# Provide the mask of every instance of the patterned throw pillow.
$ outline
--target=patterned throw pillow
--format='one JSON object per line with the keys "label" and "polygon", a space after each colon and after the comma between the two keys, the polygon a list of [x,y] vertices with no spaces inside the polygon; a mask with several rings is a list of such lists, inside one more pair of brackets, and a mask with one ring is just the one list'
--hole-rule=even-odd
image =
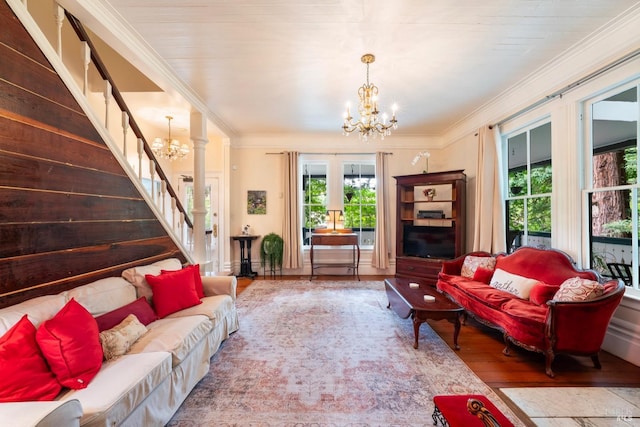
{"label": "patterned throw pillow", "polygon": [[533,279],[513,274],[498,268],[495,271],[490,283],[491,286],[497,289],[511,293],[520,298],[528,300],[531,290],[538,281],[537,279]]}
{"label": "patterned throw pillow", "polygon": [[493,271],[495,269],[496,259],[493,257],[483,257],[467,255],[469,256],[466,256],[462,266],[461,272],[461,276],[473,279],[475,273],[478,267],[482,267],[487,270]]}
{"label": "patterned throw pillow", "polygon": [[576,302],[592,300],[604,294],[604,286],[596,281],[585,279],[578,277],[574,277],[564,281],[554,296],[552,300],[566,302]]}
{"label": "patterned throw pillow", "polygon": [[135,342],[143,335],[147,332],[147,328],[139,321],[135,315],[130,314],[120,323],[113,328],[100,332],[100,340],[104,355],[106,361],[122,355],[126,353]]}

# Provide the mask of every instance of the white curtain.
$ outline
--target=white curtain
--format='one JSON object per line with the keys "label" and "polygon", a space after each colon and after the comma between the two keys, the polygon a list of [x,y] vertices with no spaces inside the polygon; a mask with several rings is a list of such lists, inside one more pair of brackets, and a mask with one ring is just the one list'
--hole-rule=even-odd
{"label": "white curtain", "polygon": [[283,238],[284,242],[283,261],[283,268],[290,269],[296,269],[301,268],[302,264],[301,237],[299,197],[299,181],[298,164],[299,152],[284,152],[283,155],[284,211]]}
{"label": "white curtain", "polygon": [[372,267],[380,269],[385,269],[389,267],[389,232],[388,223],[389,219],[388,210],[388,202],[385,188],[387,179],[387,171],[385,159],[386,155],[382,152],[376,152],[376,223],[372,263]]}
{"label": "white curtain", "polygon": [[478,131],[478,147],[475,201],[474,229],[473,250],[494,253],[506,251],[504,224],[504,206],[501,189],[502,185],[500,170],[500,135],[497,126],[485,126]]}

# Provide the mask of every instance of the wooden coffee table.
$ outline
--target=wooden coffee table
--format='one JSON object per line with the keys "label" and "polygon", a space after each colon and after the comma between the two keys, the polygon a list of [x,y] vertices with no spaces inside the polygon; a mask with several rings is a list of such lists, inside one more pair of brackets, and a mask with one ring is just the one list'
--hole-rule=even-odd
{"label": "wooden coffee table", "polygon": [[[421,281],[398,278],[392,278],[384,280],[387,296],[389,301],[388,308],[392,308],[394,312],[404,319],[412,317],[415,337],[414,348],[418,348],[419,329],[421,324],[428,319],[437,320],[445,319],[454,323],[454,345],[456,350],[459,350],[458,339],[461,324],[460,318],[464,311],[462,307],[455,303],[439,292],[433,287]],[[423,299],[426,294],[434,297],[435,301],[431,302],[427,302]],[[419,284],[419,288],[413,289],[408,285],[413,282]]]}

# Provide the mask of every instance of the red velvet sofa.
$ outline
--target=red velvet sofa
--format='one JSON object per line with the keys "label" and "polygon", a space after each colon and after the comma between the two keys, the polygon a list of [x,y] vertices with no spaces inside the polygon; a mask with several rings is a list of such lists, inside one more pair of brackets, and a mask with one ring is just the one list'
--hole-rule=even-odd
{"label": "red velvet sofa", "polygon": [[[443,263],[436,287],[463,307],[466,312],[483,323],[503,332],[506,346],[503,353],[509,356],[511,343],[546,355],[546,374],[555,377],[551,366],[556,354],[564,353],[591,357],[595,367],[600,368],[598,356],[609,322],[625,291],[624,283],[617,279],[606,282],[595,271],[577,269],[568,255],[558,250],[521,247],[513,253],[493,255],[485,252],[474,252]],[[558,301],[564,298],[557,293],[565,281],[570,282],[589,282],[599,290],[598,296],[589,295],[592,299],[582,301]],[[498,276],[515,275],[535,280],[535,284],[530,287],[528,299],[500,289],[499,282],[493,280]],[[494,269],[480,267],[469,277],[469,260],[465,263],[468,256],[480,262],[493,261],[474,257],[494,257],[495,265]],[[465,276],[461,275],[465,267]]]}

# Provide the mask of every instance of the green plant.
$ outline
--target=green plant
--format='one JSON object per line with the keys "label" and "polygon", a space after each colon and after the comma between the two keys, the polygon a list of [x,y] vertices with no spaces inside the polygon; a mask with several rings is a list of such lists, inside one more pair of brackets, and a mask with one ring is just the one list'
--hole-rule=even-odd
{"label": "green plant", "polygon": [[265,235],[261,242],[260,251],[260,259],[261,265],[263,268],[268,261],[272,267],[273,266],[281,268],[283,261],[283,250],[284,242],[281,236],[275,233],[270,233]]}
{"label": "green plant", "polygon": [[603,227],[609,237],[630,237],[632,230],[632,224],[631,219],[623,219],[604,224]]}

